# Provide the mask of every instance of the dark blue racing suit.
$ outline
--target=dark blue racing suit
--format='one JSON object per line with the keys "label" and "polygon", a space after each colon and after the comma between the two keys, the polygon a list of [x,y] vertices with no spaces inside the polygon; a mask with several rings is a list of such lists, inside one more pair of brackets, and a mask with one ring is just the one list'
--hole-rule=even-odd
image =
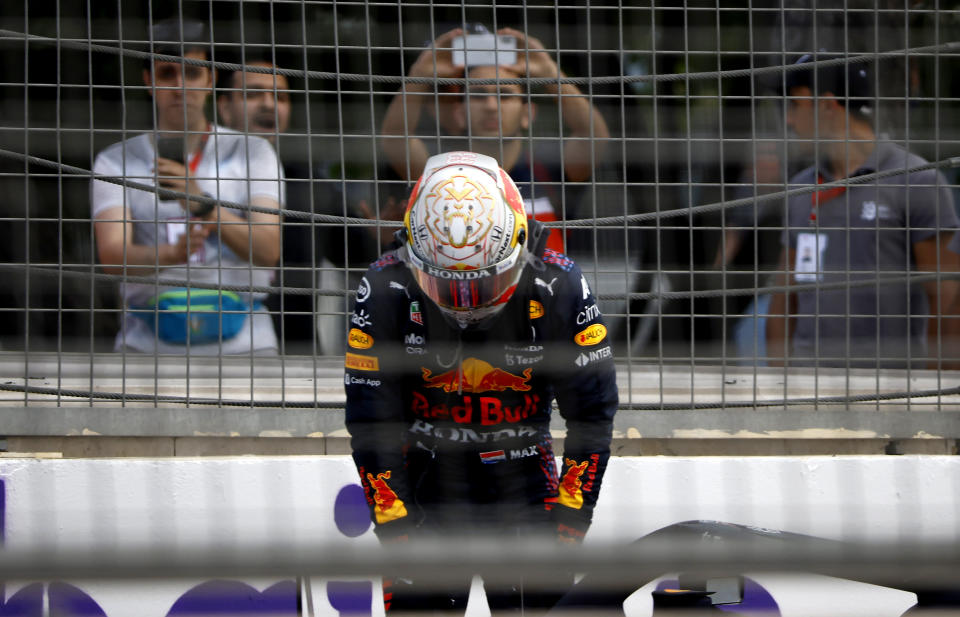
{"label": "dark blue racing suit", "polygon": [[[493,532],[506,539],[508,534],[547,533],[564,538],[580,538],[589,526],[610,453],[612,422],[618,402],[613,355],[597,304],[579,268],[563,254],[547,249],[540,258],[527,265],[511,301],[492,322],[481,329],[453,327],[418,287],[405,264],[392,252],[373,264],[360,284],[350,326],[346,359],[346,419],[355,460],[378,536],[383,540],[428,533],[451,533],[460,537]],[[549,424],[554,398],[566,423],[563,464],[558,477]],[[384,585],[387,610],[428,608],[426,598]],[[491,609],[508,608],[519,596],[487,590]],[[469,581],[461,592],[441,600],[435,608],[447,609],[465,606]],[[528,592],[523,604],[535,602]]]}

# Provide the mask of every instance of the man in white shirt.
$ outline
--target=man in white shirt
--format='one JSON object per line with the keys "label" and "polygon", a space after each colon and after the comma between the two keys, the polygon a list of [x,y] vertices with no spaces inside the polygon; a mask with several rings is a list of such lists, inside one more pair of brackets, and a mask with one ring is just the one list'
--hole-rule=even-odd
{"label": "man in white shirt", "polygon": [[[163,199],[153,192],[94,179],[91,200],[99,259],[107,273],[156,277],[157,283],[124,283],[122,291],[125,309],[115,348],[136,352],[204,355],[276,353],[278,345],[272,322],[261,302],[265,295],[250,288],[269,285],[281,251],[279,216],[196,201]],[[275,209],[284,202],[282,171],[273,147],[266,140],[210,124],[205,114],[205,103],[212,90],[214,73],[209,67],[153,59],[143,70],[143,79],[155,103],[156,130],[109,146],[97,155],[93,173],[217,200]],[[151,31],[154,53],[181,56],[186,59],[208,60],[210,44],[204,24],[190,20],[171,19],[155,23]],[[178,312],[187,316],[185,332],[177,332],[166,318]],[[175,304],[190,296],[190,309]],[[205,297],[199,305],[195,300],[212,289],[213,298]],[[171,297],[174,303],[168,311],[163,302]]]}

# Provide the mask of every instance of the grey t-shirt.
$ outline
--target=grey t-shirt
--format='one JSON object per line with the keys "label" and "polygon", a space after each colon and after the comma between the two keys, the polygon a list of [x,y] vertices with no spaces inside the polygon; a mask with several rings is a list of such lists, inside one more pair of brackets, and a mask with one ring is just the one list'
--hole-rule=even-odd
{"label": "grey t-shirt", "polygon": [[[957,227],[957,218],[945,178],[934,169],[903,175],[893,175],[849,188],[819,191],[819,206],[813,193],[790,197],[783,243],[796,251],[792,282],[799,284],[831,283],[901,276],[916,269],[913,244]],[[791,354],[797,364],[816,364],[828,366],[897,367],[923,366],[927,349],[926,338],[929,310],[927,298],[922,285],[903,282],[797,292],[797,317]],[[879,142],[870,157],[852,176],[919,166],[927,161],[889,142]],[[798,173],[790,182],[790,190],[833,180],[826,171],[815,166]]]}
{"label": "grey t-shirt", "polygon": [[[284,201],[283,175],[274,148],[264,138],[244,135],[227,128],[216,126],[206,142],[195,172],[199,184],[204,191],[224,201],[247,204],[256,196],[265,196],[282,205]],[[200,252],[194,255],[188,264],[158,268],[158,284],[125,283],[121,291],[127,308],[148,305],[151,299],[169,287],[163,285],[164,280],[185,280],[239,287],[270,285],[275,268],[256,267],[219,241],[217,234],[211,234]],[[109,208],[126,207],[133,222],[134,243],[149,246],[174,242],[177,234],[185,232],[186,218],[178,200],[160,200],[156,193],[122,186],[100,180],[93,180],[91,204],[93,219]],[[124,178],[142,184],[153,185],[156,154],[151,136],[143,134],[109,146],[97,155],[93,170],[95,174]],[[279,348],[270,315],[262,307],[247,320],[241,332],[228,340],[204,345],[191,345],[190,354],[201,355],[250,353]],[[158,340],[145,320],[127,311],[124,316],[115,346],[150,353],[185,353],[187,347]],[[265,294],[240,293],[251,304],[263,299]],[[246,211],[232,210],[237,216],[246,217]]]}

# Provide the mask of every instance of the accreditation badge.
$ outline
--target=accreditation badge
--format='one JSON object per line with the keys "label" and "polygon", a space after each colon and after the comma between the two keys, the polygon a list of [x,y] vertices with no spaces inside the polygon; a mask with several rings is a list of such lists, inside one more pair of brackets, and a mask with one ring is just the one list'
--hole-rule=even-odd
{"label": "accreditation badge", "polygon": [[823,271],[824,256],[828,245],[828,239],[827,234],[804,232],[798,234],[796,252],[796,261],[794,267],[796,282],[815,282],[823,280]]}

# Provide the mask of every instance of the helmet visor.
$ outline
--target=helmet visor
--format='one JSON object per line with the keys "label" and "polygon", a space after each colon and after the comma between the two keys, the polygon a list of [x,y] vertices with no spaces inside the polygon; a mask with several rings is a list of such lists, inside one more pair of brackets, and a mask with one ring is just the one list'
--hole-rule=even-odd
{"label": "helmet visor", "polygon": [[427,264],[410,250],[408,254],[412,273],[422,291],[439,306],[455,310],[468,310],[484,307],[495,303],[515,287],[522,268],[519,263],[523,248],[519,244],[510,256],[499,263],[486,268],[457,270],[440,268]]}

